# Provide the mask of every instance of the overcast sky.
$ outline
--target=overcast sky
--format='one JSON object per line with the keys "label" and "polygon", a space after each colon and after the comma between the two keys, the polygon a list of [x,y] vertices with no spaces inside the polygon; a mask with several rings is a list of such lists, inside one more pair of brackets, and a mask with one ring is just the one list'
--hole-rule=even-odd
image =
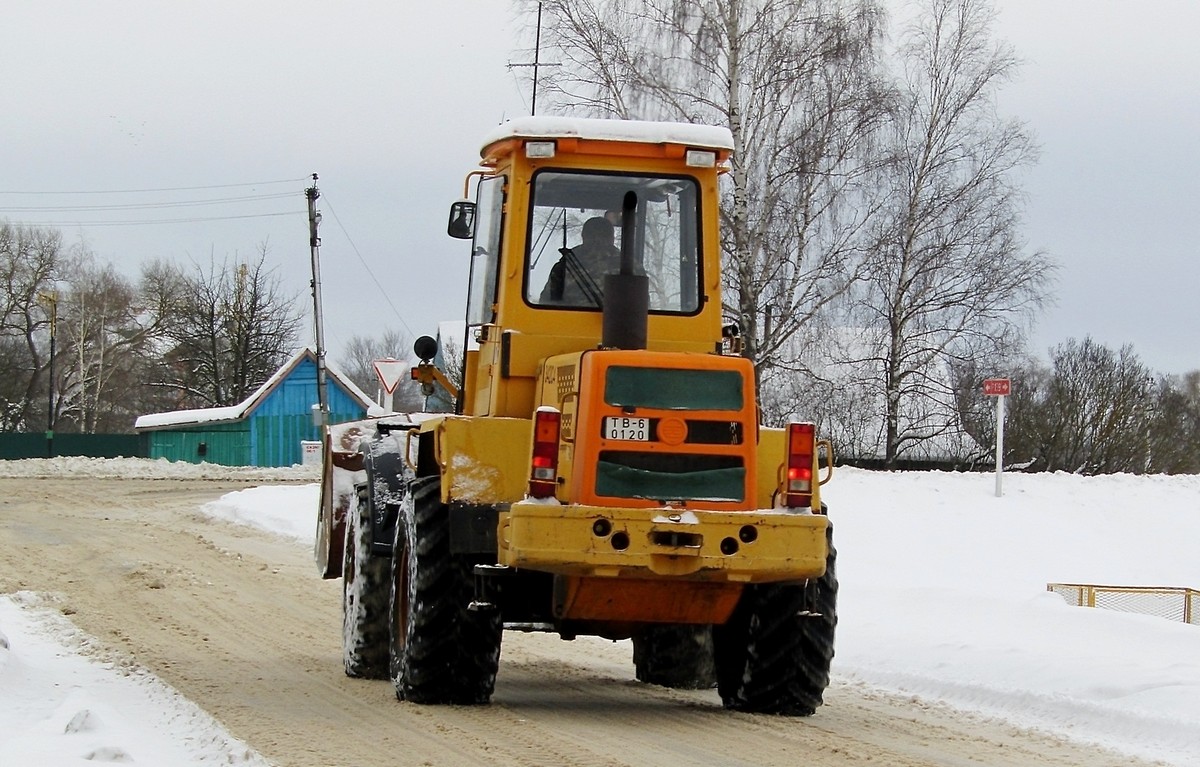
{"label": "overcast sky", "polygon": [[[417,334],[435,332],[437,321],[462,317],[467,270],[465,245],[444,235],[448,204],[462,195],[463,176],[477,161],[480,137],[499,121],[528,112],[528,70],[508,70],[517,36],[507,1],[373,2],[126,0],[116,3],[33,0],[6,4],[0,58],[5,98],[0,113],[0,219],[59,226],[69,244],[81,243],[131,277],[153,257],[201,263],[252,256],[265,241],[271,258],[306,303],[310,274],[304,190],[319,173],[326,335],[333,359],[351,335],[395,326]],[[1056,304],[1041,317],[1032,336],[1035,353],[1070,337],[1090,336],[1113,347],[1129,342],[1148,365],[1162,373],[1200,369],[1199,249],[1190,227],[1200,198],[1200,1],[1179,0],[1001,0],[997,30],[1025,62],[1019,78],[1000,95],[1003,112],[1024,119],[1042,147],[1041,160],[1027,176],[1026,236],[1030,246],[1047,252],[1061,265]],[[147,207],[217,200],[220,204]]]}

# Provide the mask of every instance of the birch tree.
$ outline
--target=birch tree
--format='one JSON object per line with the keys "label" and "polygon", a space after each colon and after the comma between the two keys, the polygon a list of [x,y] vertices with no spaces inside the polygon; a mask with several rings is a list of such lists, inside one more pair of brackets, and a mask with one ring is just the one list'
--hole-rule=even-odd
{"label": "birch tree", "polygon": [[[886,102],[877,78],[875,57],[882,31],[882,12],[874,0],[548,0],[543,3],[543,60],[552,60],[545,92],[555,111],[621,118],[667,120],[725,125],[732,131],[734,146],[731,172],[725,177],[721,213],[726,315],[740,326],[747,356],[754,361],[760,377],[774,368],[795,366],[797,335],[853,282],[862,263],[865,226],[879,202],[867,180],[873,159],[869,140]],[[526,1],[517,3],[531,15],[538,4]]]}
{"label": "birch tree", "polygon": [[877,242],[853,296],[852,323],[862,328],[863,340],[851,354],[854,362],[869,364],[885,407],[883,454],[889,464],[910,447],[958,430],[951,363],[997,358],[1020,341],[1024,325],[1045,300],[1054,268],[1045,254],[1027,251],[1020,236],[1021,197],[1016,174],[1035,159],[1035,148],[1020,121],[1001,118],[994,109],[995,91],[1013,75],[1017,62],[1010,47],[995,41],[991,34],[993,11],[985,0],[928,0],[920,17],[903,32],[899,96],[885,132],[888,161],[880,170],[880,186],[888,202],[873,222]]}
{"label": "birch tree", "polygon": [[[56,410],[56,428],[61,431],[73,430],[86,433],[127,431],[139,415],[161,409],[149,377],[156,357],[168,348],[158,341],[165,326],[174,320],[175,300],[166,308],[161,307],[162,296],[155,293],[153,278],[139,285],[118,272],[112,264],[100,262],[86,249],[72,255],[59,302],[58,343],[58,394]],[[152,264],[143,271],[152,274],[158,267]]]}

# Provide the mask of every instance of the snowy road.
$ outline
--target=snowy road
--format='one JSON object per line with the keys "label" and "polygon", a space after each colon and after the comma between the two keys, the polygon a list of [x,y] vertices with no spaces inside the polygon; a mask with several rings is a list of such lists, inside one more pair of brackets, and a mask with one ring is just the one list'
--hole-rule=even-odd
{"label": "snowy road", "polygon": [[222,722],[231,733],[277,765],[446,764],[531,765],[857,765],[1128,766],[1138,762],[906,699],[888,697],[858,685],[834,684],[816,717],[800,720],[732,714],[721,710],[715,691],[683,692],[643,686],[633,681],[628,644],[583,639],[570,643],[545,635],[506,634],[494,705],[476,708],[422,707],[396,702],[389,683],[352,680],[342,674],[339,641],[341,584],[317,579],[308,552],[291,540],[200,515],[198,506],[246,483],[180,480],[0,479],[4,524],[0,526],[0,593],[27,591],[57,594],[71,620],[118,656],[133,659]]}

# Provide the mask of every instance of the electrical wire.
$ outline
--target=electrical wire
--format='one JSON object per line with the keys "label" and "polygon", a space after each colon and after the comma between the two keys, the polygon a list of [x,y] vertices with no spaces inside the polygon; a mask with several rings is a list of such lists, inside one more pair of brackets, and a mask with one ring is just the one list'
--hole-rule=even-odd
{"label": "electrical wire", "polygon": [[191,191],[272,185],[273,184],[295,184],[309,181],[308,176],[296,179],[288,179],[268,181],[196,186],[114,190],[70,191],[22,191],[0,190],[0,195],[85,195],[130,194],[185,191]]}
{"label": "electrical wire", "polygon": [[389,307],[412,338],[417,337],[391,300],[391,298],[365,260],[338,216],[326,192],[322,191],[321,197],[325,202],[325,206],[333,217],[360,262],[372,281],[378,289]]}
{"label": "electrical wire", "polygon": [[223,216],[123,221],[14,221],[9,223],[17,226],[34,227],[52,226],[57,227],[75,226],[84,227],[125,226],[153,225],[162,224],[178,224],[217,221],[304,215],[303,211],[293,211],[273,212],[254,214],[246,214]]}
{"label": "electrical wire", "polygon": [[132,203],[107,205],[38,206],[24,206],[0,207],[0,213],[7,212],[61,212],[82,211],[97,212],[101,211],[146,210],[213,205],[291,198],[295,196],[293,192],[260,195],[165,202]]}
{"label": "electrical wire", "polygon": [[[226,205],[244,208],[248,204],[293,198],[294,191],[178,200],[161,199],[136,202],[111,203],[99,201],[90,204],[70,205],[22,205],[0,206],[0,214],[16,214],[24,218],[29,214],[65,214],[146,211],[195,208]],[[295,210],[206,216],[202,215],[155,219],[89,220],[23,220],[8,222],[23,226],[94,227],[171,225],[301,215],[302,211]],[[306,178],[234,183],[133,189],[39,191],[0,190],[0,195],[25,195],[45,197],[60,196],[91,196],[196,192],[287,184],[300,184]]]}
{"label": "electrical wire", "polygon": [[[100,205],[34,206],[0,207],[0,213],[16,212],[25,213],[59,213],[151,210],[242,203],[291,198],[295,193],[287,192],[199,200],[165,201]],[[143,194],[227,189],[310,182],[310,177],[294,179],[226,184],[136,189],[42,191],[0,190],[0,195],[76,196],[95,195]],[[67,226],[90,227],[159,225],[303,215],[302,210],[281,212],[164,219],[106,221],[15,221],[9,223],[19,226]],[[323,192],[321,198],[364,269],[397,319],[412,338],[416,335],[399,311],[368,264],[337,214],[327,194]]]}

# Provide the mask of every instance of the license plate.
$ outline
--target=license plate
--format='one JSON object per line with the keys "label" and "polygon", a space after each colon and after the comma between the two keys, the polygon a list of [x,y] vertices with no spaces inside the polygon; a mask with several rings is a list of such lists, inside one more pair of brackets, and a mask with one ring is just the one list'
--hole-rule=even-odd
{"label": "license plate", "polygon": [[605,417],[603,431],[605,439],[612,440],[637,441],[650,441],[650,418],[616,417]]}

